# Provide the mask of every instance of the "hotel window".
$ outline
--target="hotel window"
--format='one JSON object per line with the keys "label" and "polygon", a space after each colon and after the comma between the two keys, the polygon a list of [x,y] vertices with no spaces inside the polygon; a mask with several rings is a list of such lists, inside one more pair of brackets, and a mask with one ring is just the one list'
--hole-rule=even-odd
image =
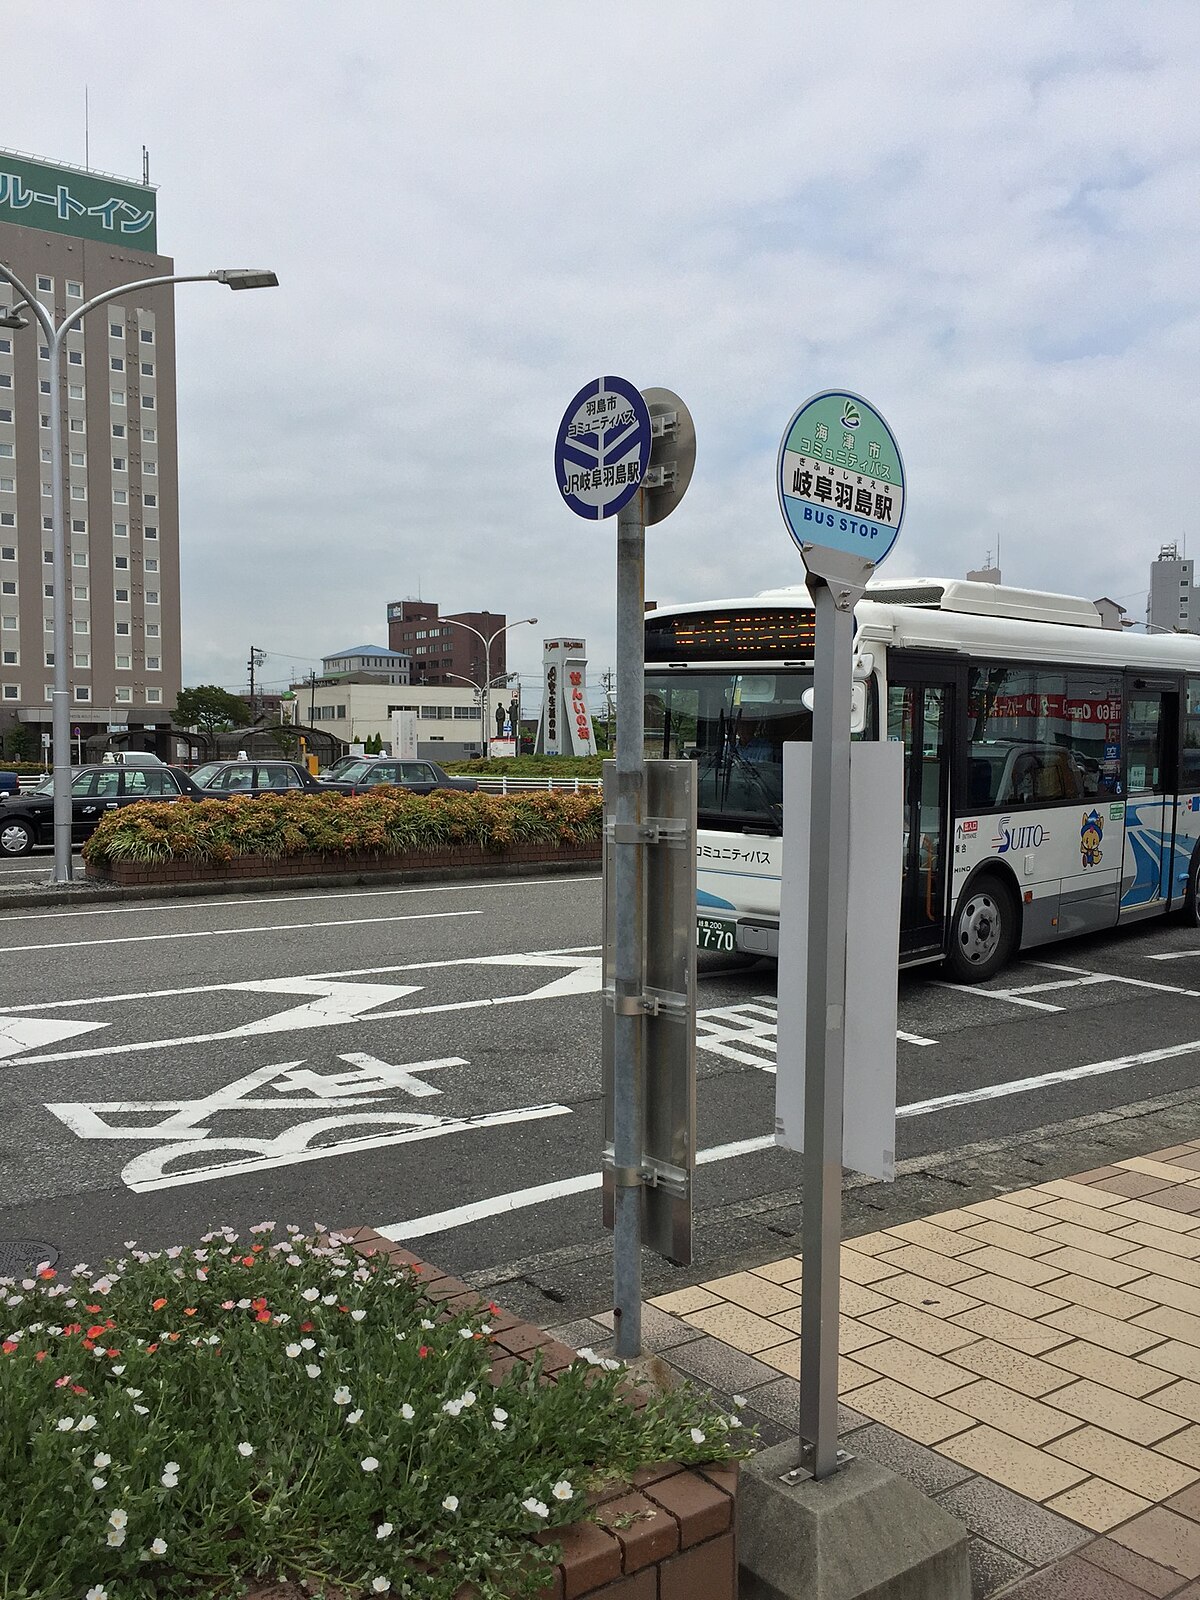
{"label": "hotel window", "polygon": [[157,462],[154,460],[148,460],[143,463],[143,474],[157,476]]}
{"label": "hotel window", "polygon": [[43,561],[45,565],[53,565],[53,551],[49,549],[44,549],[43,554]]}
{"label": "hotel window", "polygon": [[[49,380],[39,380],[39,393],[49,396],[52,390]],[[11,375],[0,373],[0,387],[12,387]]]}
{"label": "hotel window", "polygon": [[146,572],[150,572],[157,573],[159,569],[159,563],[157,558],[146,557],[144,564],[144,568]]}
{"label": "hotel window", "polygon": [[146,590],[144,598],[147,605],[153,605],[157,606],[159,603],[159,592],[156,590]]}
{"label": "hotel window", "polygon": [[87,601],[89,598],[89,585],[75,585],[73,588],[73,598],[77,601]]}
{"label": "hotel window", "polygon": [[142,438],[144,443],[156,443],[156,429],[153,427],[143,427],[142,432]]}
{"label": "hotel window", "polygon": [[0,443],[0,457],[7,459],[13,459],[15,455],[14,445],[11,443]]}
{"label": "hotel window", "polygon": [[52,599],[54,594],[54,587],[52,583],[43,584],[43,590],[44,598]]}
{"label": "hotel window", "polygon": [[115,631],[118,636],[130,636],[130,623],[127,621],[118,621],[115,625]]}
{"label": "hotel window", "polygon": [[47,702],[52,702],[54,697],[53,685],[46,684],[48,685],[44,685],[44,694]]}
{"label": "hotel window", "polygon": [[113,439],[122,439],[126,437],[126,430],[125,425],[119,424],[112,424],[111,431]]}
{"label": "hotel window", "polygon": [[90,625],[88,619],[80,618],[75,618],[73,621],[73,630],[75,634],[82,635],[87,635],[90,631]]}
{"label": "hotel window", "polygon": [[116,703],[127,703],[132,701],[132,690],[126,686],[117,686],[114,691]]}
{"label": "hotel window", "polygon": [[119,554],[114,556],[114,567],[118,570],[127,570],[129,566],[129,556]]}
{"label": "hotel window", "polygon": [[39,360],[48,362],[50,353],[49,346],[39,346],[38,353]]}
{"label": "hotel window", "polygon": [[148,671],[156,671],[161,670],[160,657],[156,655],[154,656],[147,655],[145,661],[145,666]]}
{"label": "hotel window", "polygon": [[67,355],[68,365],[82,366],[84,359],[82,350],[68,350]]}
{"label": "hotel window", "polygon": [[112,459],[112,468],[114,472],[123,472],[127,471],[127,458],[120,456],[114,456]]}
{"label": "hotel window", "polygon": [[71,298],[76,298],[81,299],[83,296],[83,288],[82,283],[76,281],[66,280],[66,295]]}
{"label": "hotel window", "polygon": [[0,337],[0,354],[9,354],[12,350],[12,342],[10,338],[6,337]]}
{"label": "hotel window", "polygon": [[69,418],[69,431],[73,433],[77,433],[81,434],[86,432],[86,420],[81,417]]}
{"label": "hotel window", "polygon": [[5,649],[0,654],[0,664],[7,665],[19,665],[19,651],[11,649]]}
{"label": "hotel window", "polygon": [[0,527],[15,527],[16,523],[16,514],[13,512],[0,512]]}
{"label": "hotel window", "polygon": [[0,629],[7,631],[17,631],[18,620],[15,615],[5,615],[0,617]]}
{"label": "hotel window", "polygon": [[54,629],[54,623],[52,615],[46,615],[43,620],[44,630],[45,633],[53,633]]}
{"label": "hotel window", "polygon": [[[0,372],[0,388],[5,388],[10,389],[13,387],[12,374],[5,372]],[[46,384],[43,392],[48,393],[50,392],[49,384]]]}
{"label": "hotel window", "polygon": [[140,330],[140,341],[145,344],[154,344],[154,329],[144,328]]}
{"label": "hotel window", "polygon": [[74,690],[74,698],[76,702],[84,703],[90,702],[91,696],[91,689],[87,686],[76,686]]}
{"label": "hotel window", "polygon": [[84,391],[82,385],[72,384],[68,384],[68,399],[78,399],[82,400],[84,396]]}
{"label": "hotel window", "polygon": [[41,464],[50,464],[52,459],[51,450],[47,447],[40,449],[40,460]]}
{"label": "hotel window", "polygon": [[0,492],[15,492],[15,480],[10,477],[0,477]]}
{"label": "hotel window", "polygon": [[156,493],[148,493],[143,495],[143,506],[157,509],[157,498]]}
{"label": "hotel window", "polygon": [[40,428],[44,430],[49,430],[51,424],[51,420],[49,414],[40,414],[39,423]]}
{"label": "hotel window", "polygon": [[144,529],[144,538],[148,540],[157,540],[158,536],[157,525],[146,525]]}
{"label": "hotel window", "polygon": [[71,450],[69,454],[70,465],[82,468],[86,466],[86,456],[84,452]]}
{"label": "hotel window", "polygon": [[17,684],[6,683],[3,687],[3,696],[5,700],[18,700],[20,696],[20,686]]}
{"label": "hotel window", "polygon": [[146,623],[144,631],[146,638],[158,638],[160,635],[160,626],[156,623]]}
{"label": "hotel window", "polygon": [[118,654],[115,658],[115,662],[117,670],[130,670],[131,664],[131,657],[128,655],[122,655]]}
{"label": "hotel window", "polygon": [[155,396],[144,393],[141,397],[141,405],[143,409],[155,409]]}
{"label": "hotel window", "polygon": [[55,656],[53,651],[46,651],[44,654],[44,665],[47,667],[53,667],[55,663]]}
{"label": "hotel window", "polygon": [[110,390],[110,402],[112,406],[124,406],[126,402],[124,391],[120,390]]}
{"label": "hotel window", "polygon": [[76,669],[90,669],[90,654],[87,652],[80,652],[76,651],[73,656],[73,662]]}
{"label": "hotel window", "polygon": [[0,548],[0,560],[11,561],[15,561],[16,557],[16,551],[14,546],[4,546]]}
{"label": "hotel window", "polygon": [[158,704],[162,702],[162,689],[153,687],[145,690],[145,698],[147,704]]}
{"label": "hotel window", "polygon": [[128,492],[123,489],[116,489],[113,493],[113,500],[114,504],[125,505],[128,503]]}
{"label": "hotel window", "polygon": [[71,533],[86,534],[88,531],[86,519],[80,518],[73,518],[71,524]]}
{"label": "hotel window", "polygon": [[72,552],[72,564],[76,567],[86,568],[88,565],[88,556],[87,551],[77,550]]}
{"label": "hotel window", "polygon": [[125,367],[124,357],[114,356],[110,358],[110,370],[118,372],[124,371]]}
{"label": "hotel window", "polygon": [[153,377],[155,369],[153,363],[145,362],[140,363],[140,376]]}
{"label": "hotel window", "polygon": [[124,327],[122,323],[116,322],[110,322],[109,327],[110,338],[124,338]]}
{"label": "hotel window", "polygon": [[114,538],[127,538],[129,533],[128,524],[123,522],[118,522],[113,524],[113,534]]}
{"label": "hotel window", "polygon": [[129,599],[129,589],[114,589],[114,600],[119,603],[128,603]]}
{"label": "hotel window", "polygon": [[15,596],[18,592],[16,580],[5,580],[0,583],[0,594]]}
{"label": "hotel window", "polygon": [[0,423],[11,423],[13,420],[13,414],[11,408],[4,407],[0,407]]}
{"label": "hotel window", "polygon": [[38,292],[51,292],[53,289],[53,281],[51,277],[39,275],[37,279],[37,288]]}
{"label": "hotel window", "polygon": [[87,499],[87,492],[86,485],[76,484],[71,484],[71,499],[76,500],[83,501]]}

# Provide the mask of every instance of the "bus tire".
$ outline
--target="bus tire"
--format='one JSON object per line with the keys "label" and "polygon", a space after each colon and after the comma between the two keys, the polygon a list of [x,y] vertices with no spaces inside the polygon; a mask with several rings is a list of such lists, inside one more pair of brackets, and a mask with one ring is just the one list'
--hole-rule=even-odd
{"label": "bus tire", "polygon": [[1019,911],[1015,894],[1001,878],[993,874],[985,874],[974,880],[960,898],[953,920],[946,960],[953,981],[967,984],[980,983],[990,979],[1006,965],[1017,945],[1019,934]]}

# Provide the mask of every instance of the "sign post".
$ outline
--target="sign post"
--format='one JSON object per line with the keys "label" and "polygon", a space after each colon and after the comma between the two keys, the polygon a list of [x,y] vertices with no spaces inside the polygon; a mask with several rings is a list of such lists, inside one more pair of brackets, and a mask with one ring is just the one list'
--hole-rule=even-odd
{"label": "sign post", "polygon": [[659,390],[645,397],[626,380],[610,376],[587,383],[567,406],[556,438],[555,475],[564,502],[576,515],[593,521],[617,515],[617,751],[611,781],[612,920],[613,960],[608,1026],[611,1030],[611,1141],[605,1178],[613,1199],[615,1351],[620,1358],[636,1357],[641,1351],[641,1251],[644,1187],[649,1176],[644,1151],[645,1027],[648,1016],[657,1016],[663,1000],[646,992],[646,846],[664,842],[646,814],[647,778],[644,756],[644,594],[645,528],[672,510],[689,480],[695,444],[685,463],[652,461],[652,440],[676,434],[687,409],[672,395],[668,428]]}
{"label": "sign post", "polygon": [[779,445],[778,489],[782,514],[803,559],[815,612],[815,631],[806,976],[800,1408],[801,1473],[824,1479],[838,1469],[837,1426],[843,1118],[846,1047],[846,955],[850,858],[850,734],[852,703],[854,606],[873,570],[895,545],[904,508],[904,474],[898,447],[884,418],[860,397],[836,390],[812,396],[794,415]]}

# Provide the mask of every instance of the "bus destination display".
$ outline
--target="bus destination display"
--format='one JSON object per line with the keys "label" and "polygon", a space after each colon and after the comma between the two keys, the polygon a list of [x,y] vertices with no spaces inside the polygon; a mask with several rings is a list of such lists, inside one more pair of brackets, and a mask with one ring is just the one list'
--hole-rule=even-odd
{"label": "bus destination display", "polygon": [[742,658],[769,659],[812,659],[815,647],[815,613],[809,608],[775,608],[749,611],[702,611],[648,619],[646,626],[645,660],[650,661],[728,661]]}

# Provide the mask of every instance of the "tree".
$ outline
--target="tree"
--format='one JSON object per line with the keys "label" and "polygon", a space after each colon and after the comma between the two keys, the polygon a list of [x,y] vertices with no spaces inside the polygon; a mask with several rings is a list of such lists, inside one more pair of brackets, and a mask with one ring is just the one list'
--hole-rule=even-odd
{"label": "tree", "polygon": [[24,724],[17,724],[9,732],[5,741],[5,754],[11,759],[20,761],[33,759],[36,748],[35,736],[30,728]]}
{"label": "tree", "polygon": [[248,726],[252,720],[249,707],[244,700],[216,685],[202,685],[183,689],[178,694],[173,716],[176,727],[196,728],[205,733],[236,727]]}

